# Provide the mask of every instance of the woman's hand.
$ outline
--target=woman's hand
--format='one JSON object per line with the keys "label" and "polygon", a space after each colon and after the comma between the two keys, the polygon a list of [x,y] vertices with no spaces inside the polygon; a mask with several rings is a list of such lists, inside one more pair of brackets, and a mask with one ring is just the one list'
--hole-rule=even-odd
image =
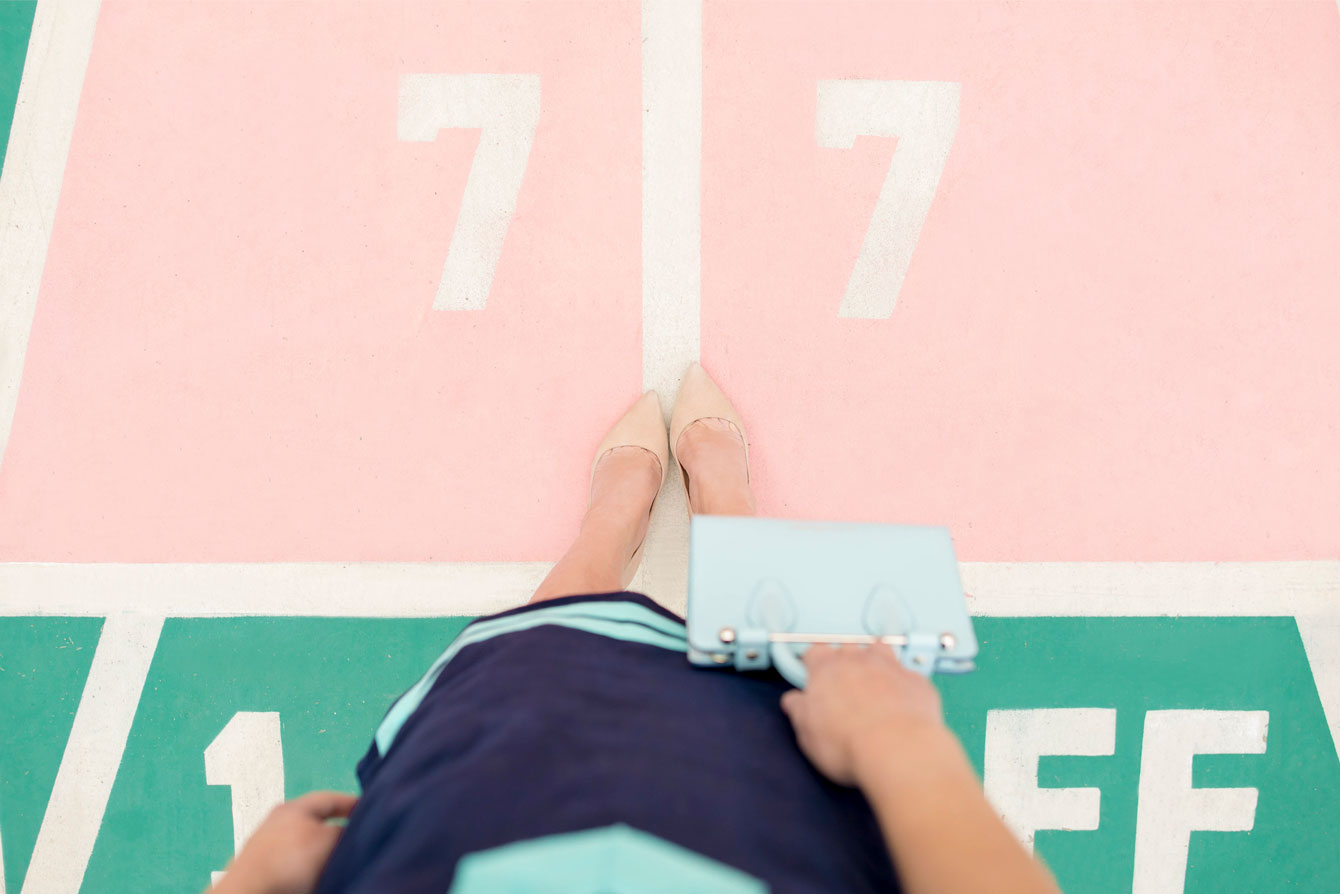
{"label": "woman's hand", "polygon": [[944,725],[939,693],[927,678],[903,668],[893,650],[883,645],[864,646],[813,644],[803,656],[810,677],[806,689],[787,692],[780,703],[794,725],[800,749],[825,776],[841,785],[860,785],[863,767],[873,760],[888,760],[900,742],[923,738],[927,732],[937,739],[949,733]]}
{"label": "woman's hand", "polygon": [[326,823],[330,819],[348,816],[358,800],[356,796],[330,791],[315,791],[278,805],[255,831],[228,867],[224,876],[211,890],[212,894],[308,894],[313,888],[343,830],[342,826]]}
{"label": "woman's hand", "polygon": [[1061,894],[1049,871],[1022,848],[985,798],[972,765],[952,732],[944,725],[939,694],[927,678],[903,668],[892,650],[883,646],[833,648],[815,644],[803,656],[810,675],[807,689],[785,693],[781,704],[795,727],[800,747],[818,769],[836,783],[859,786],[875,812],[906,894],[991,891],[995,894]]}

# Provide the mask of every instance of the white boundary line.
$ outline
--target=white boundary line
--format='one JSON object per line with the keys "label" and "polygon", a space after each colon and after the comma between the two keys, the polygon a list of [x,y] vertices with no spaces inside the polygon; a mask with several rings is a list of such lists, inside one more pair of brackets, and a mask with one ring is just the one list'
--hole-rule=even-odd
{"label": "white boundary line", "polygon": [[161,617],[110,615],[103,626],[23,882],[22,894],[77,894],[97,838],[156,647],[163,622]]}
{"label": "white boundary line", "polygon": [[[0,563],[0,616],[62,615],[118,617],[129,611],[149,618],[236,616],[418,617],[488,613],[519,605],[549,571],[550,563],[252,563],[220,564]],[[1296,616],[1333,738],[1340,743],[1340,561],[1194,563],[962,563],[961,568],[973,615],[984,616]],[[671,401],[684,365],[699,353],[702,3],[643,0],[643,356],[643,382]],[[0,193],[0,397],[0,461],[10,434],[23,363],[98,12],[98,0],[38,0]],[[687,535],[682,494],[676,482],[660,495],[665,503],[652,526],[643,570],[631,585],[683,612]],[[108,622],[106,648],[116,652],[141,641],[137,631]]]}
{"label": "white boundary line", "polygon": [[204,563],[198,564],[0,563],[0,616],[101,616],[126,611],[174,617],[253,616],[421,617],[486,614],[522,605],[552,567],[552,563],[501,562],[497,563]]}
{"label": "white boundary line", "polygon": [[642,4],[642,339],[643,388],[659,390],[669,409],[687,365],[700,357],[701,241],[702,3],[679,0],[645,0]]}
{"label": "white boundary line", "polygon": [[[643,0],[641,5],[642,175],[642,389],[657,389],[667,421],[687,364],[700,358],[701,239],[702,18],[701,0]],[[649,529],[641,566],[631,586],[666,593],[686,594],[689,533],[687,502],[676,468],[667,473]]]}
{"label": "white boundary line", "polygon": [[12,427],[27,348],[81,92],[99,10],[99,0],[38,0],[14,113],[9,145],[0,179],[0,466],[3,460]]}
{"label": "white boundary line", "polygon": [[[357,617],[431,617],[487,614],[521,605],[553,566],[549,563],[286,563],[132,564],[110,563],[0,563],[0,616],[104,616],[126,612],[165,617],[288,616]],[[959,563],[971,614],[980,617],[1069,617],[1290,616],[1295,617],[1334,741],[1340,749],[1340,560],[1261,562],[1119,562]],[[685,608],[682,590],[639,589],[682,614]]]}
{"label": "white boundary line", "polygon": [[[232,564],[0,563],[0,616],[107,616],[23,889],[74,892],[80,885],[165,617],[272,616],[409,617],[490,613],[520,604],[550,569],[549,563],[243,563]],[[961,563],[962,575],[976,616],[1295,616],[1334,742],[1340,743],[1340,561],[1194,563]],[[660,391],[666,409],[686,365],[700,350],[702,2],[643,0],[643,381]],[[0,192],[0,464],[11,432],[27,346],[99,8],[99,0],[38,0]],[[652,525],[642,571],[631,585],[683,612],[688,529],[678,482],[661,493],[662,510]]]}
{"label": "white boundary line", "polygon": [[[100,7],[100,0],[37,0],[0,184],[0,469],[3,463],[14,419],[27,348]],[[101,825],[163,619],[108,617],[103,627],[21,888],[22,894],[76,894]],[[0,600],[9,591],[0,585]]]}
{"label": "white boundary line", "polygon": [[[536,562],[492,563],[0,563],[0,616],[101,616],[129,612],[175,617],[259,616],[432,617],[486,614],[521,605],[553,565]],[[1288,561],[1280,562],[1083,562],[959,563],[971,613],[978,617],[1281,616],[1340,615],[1340,561]],[[643,589],[656,600],[682,613],[684,602],[659,591]]]}

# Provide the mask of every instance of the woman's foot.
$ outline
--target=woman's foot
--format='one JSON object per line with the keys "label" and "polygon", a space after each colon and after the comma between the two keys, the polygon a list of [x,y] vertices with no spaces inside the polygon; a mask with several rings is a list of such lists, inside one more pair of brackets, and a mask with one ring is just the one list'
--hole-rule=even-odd
{"label": "woman's foot", "polygon": [[675,454],[688,476],[689,502],[694,514],[723,515],[756,515],[756,504],[748,478],[744,441],[733,425],[723,418],[711,417],[696,420],[682,430],[675,448]]}
{"label": "woman's foot", "polygon": [[600,530],[611,538],[618,556],[620,573],[647,534],[650,520],[650,507],[660,488],[663,476],[658,457],[647,449],[638,446],[624,445],[609,450],[597,462],[591,487],[590,504],[582,523],[583,531]]}

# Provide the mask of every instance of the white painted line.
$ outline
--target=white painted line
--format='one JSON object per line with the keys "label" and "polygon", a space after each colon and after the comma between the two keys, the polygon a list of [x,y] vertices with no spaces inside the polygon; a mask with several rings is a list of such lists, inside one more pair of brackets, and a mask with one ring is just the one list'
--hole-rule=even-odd
{"label": "white painted line", "polygon": [[0,834],[0,894],[6,894],[5,869],[4,864],[3,851],[4,847],[3,842],[3,834]]}
{"label": "white painted line", "polygon": [[643,389],[657,389],[665,400],[672,401],[687,365],[700,357],[702,88],[702,6],[700,0],[643,0],[642,7],[642,285]]}
{"label": "white painted line", "polygon": [[0,563],[0,616],[100,616],[126,611],[177,617],[249,616],[430,617],[490,614],[525,603],[552,567],[552,563],[222,563],[218,564]]}
{"label": "white painted line", "polygon": [[111,615],[104,624],[41,825],[22,888],[23,894],[78,894],[116,776],[163,623],[161,616]]}
{"label": "white painted line", "polygon": [[[700,356],[702,94],[702,0],[643,0],[641,6],[642,116],[642,389],[657,389],[667,420],[686,367]],[[689,537],[687,498],[676,467],[670,468],[657,499],[640,568],[631,585],[682,613],[687,604],[687,556]]]}
{"label": "white painted line", "polygon": [[1260,562],[1081,562],[959,563],[970,613],[979,616],[1282,616],[1314,613],[1340,615],[1340,560]]}
{"label": "white painted line", "polygon": [[[490,613],[523,604],[553,566],[549,563],[502,562],[498,563],[222,563],[216,564],[0,563],[0,616],[100,616],[129,611],[176,617],[236,616],[431,617]],[[1315,616],[1340,620],[1340,560],[1283,562],[1193,562],[959,563],[971,614],[978,616]]]}
{"label": "white painted line", "polygon": [[39,0],[36,6],[26,59],[18,92],[8,150],[0,178],[0,300],[0,466],[3,460],[13,423],[27,347],[83,83],[99,9],[99,0]]}
{"label": "white painted line", "polygon": [[[104,616],[128,611],[170,617],[256,616],[398,617],[477,616],[523,605],[551,568],[551,563],[498,563],[238,563],[230,564],[0,563],[0,616]],[[1295,616],[1334,742],[1340,745],[1340,560],[1266,562],[1195,562],[959,563],[971,614],[981,617]],[[683,614],[682,592],[643,588],[636,577],[630,587]],[[685,553],[670,556],[683,567]]]}
{"label": "white painted line", "polygon": [[1296,620],[1318,694],[1323,707],[1333,743],[1340,751],[1340,611],[1334,605],[1326,615],[1299,615]]}

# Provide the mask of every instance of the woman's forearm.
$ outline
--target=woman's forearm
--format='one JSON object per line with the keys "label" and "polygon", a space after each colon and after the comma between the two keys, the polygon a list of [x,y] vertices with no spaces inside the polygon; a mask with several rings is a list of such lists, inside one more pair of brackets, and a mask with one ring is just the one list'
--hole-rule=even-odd
{"label": "woman's forearm", "polygon": [[873,808],[907,894],[917,894],[990,891],[999,894],[1060,894],[1051,873],[1019,844],[988,803],[976,775],[959,742],[946,727],[928,727],[922,730],[870,735],[858,746],[857,782]]}

